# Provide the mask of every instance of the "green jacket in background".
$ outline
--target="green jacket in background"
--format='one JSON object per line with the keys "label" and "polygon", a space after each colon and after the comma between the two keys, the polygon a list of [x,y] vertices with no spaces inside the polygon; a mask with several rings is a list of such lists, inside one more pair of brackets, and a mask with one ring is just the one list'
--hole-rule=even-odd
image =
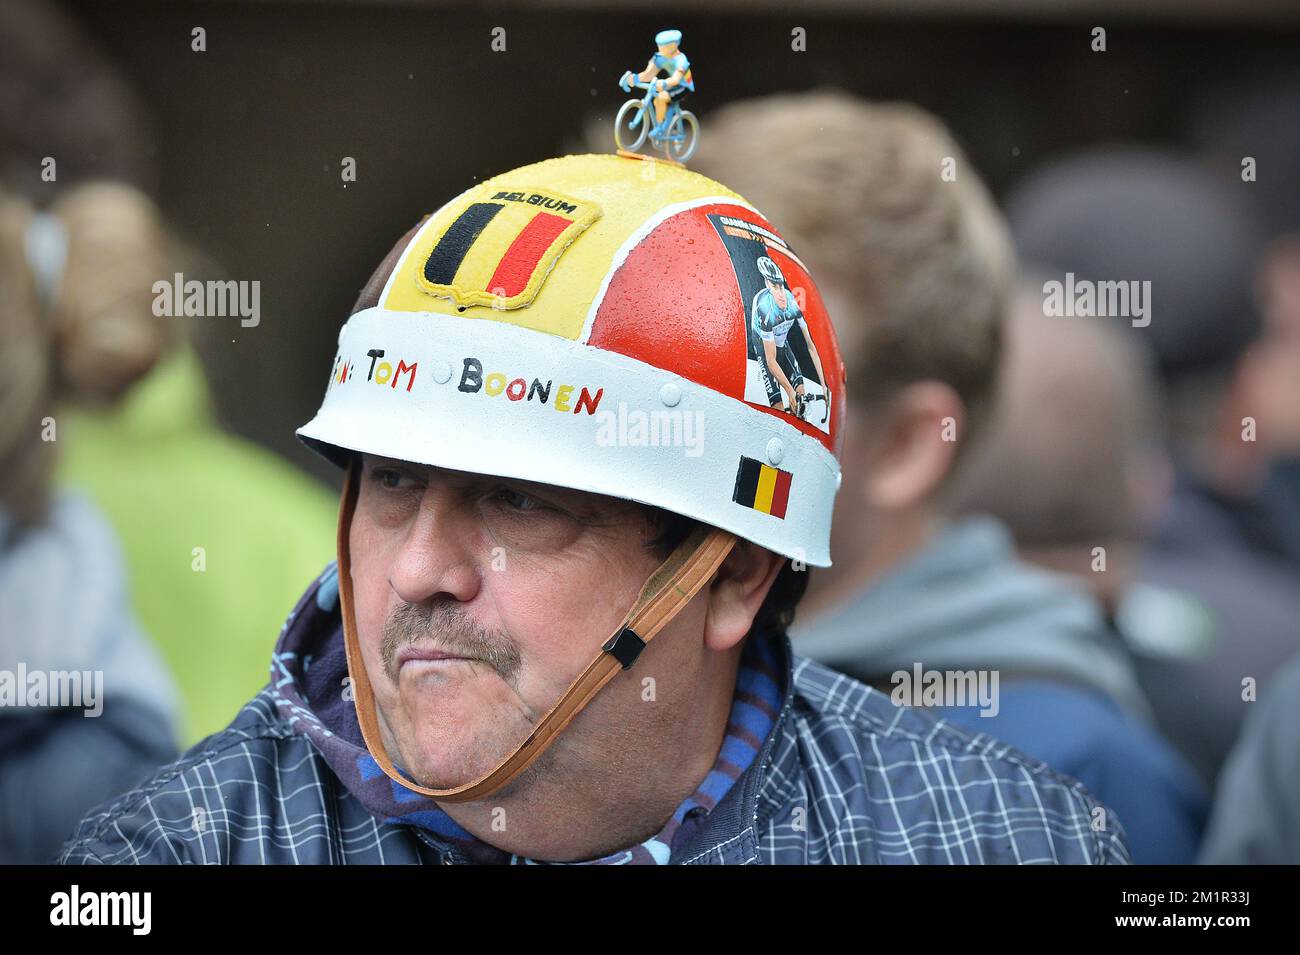
{"label": "green jacket in background", "polygon": [[215,419],[201,367],[191,348],[179,348],[142,381],[108,414],[66,410],[57,418],[61,483],[85,490],[106,514],[122,541],[134,604],[145,632],[153,639],[174,674],[182,696],[182,747],[225,727],[242,705],[266,683],[270,639],[295,605],[303,579],[313,579],[334,556],[338,495],[265,448],[222,432]]}

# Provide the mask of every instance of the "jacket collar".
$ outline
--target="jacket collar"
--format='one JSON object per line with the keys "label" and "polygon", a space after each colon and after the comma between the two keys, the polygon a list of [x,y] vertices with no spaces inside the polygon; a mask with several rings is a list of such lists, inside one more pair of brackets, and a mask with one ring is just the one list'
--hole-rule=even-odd
{"label": "jacket collar", "polygon": [[759,862],[758,835],[774,815],[788,804],[796,784],[796,773],[792,771],[797,760],[792,728],[794,699],[793,650],[788,636],[753,633],[750,639],[773,639],[782,681],[781,706],[755,760],[726,795],[710,813],[699,818],[698,824],[677,843],[672,862],[688,864],[751,864]]}

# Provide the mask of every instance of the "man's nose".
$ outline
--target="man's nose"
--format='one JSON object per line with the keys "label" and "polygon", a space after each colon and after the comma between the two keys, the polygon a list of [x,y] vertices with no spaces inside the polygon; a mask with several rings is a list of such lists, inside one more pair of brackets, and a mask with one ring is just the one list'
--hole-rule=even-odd
{"label": "man's nose", "polygon": [[475,510],[460,499],[455,489],[436,479],[430,481],[421,500],[419,511],[409,525],[390,570],[389,581],[395,593],[405,602],[420,604],[441,595],[463,603],[473,600],[481,586],[480,566],[486,555],[485,536]]}

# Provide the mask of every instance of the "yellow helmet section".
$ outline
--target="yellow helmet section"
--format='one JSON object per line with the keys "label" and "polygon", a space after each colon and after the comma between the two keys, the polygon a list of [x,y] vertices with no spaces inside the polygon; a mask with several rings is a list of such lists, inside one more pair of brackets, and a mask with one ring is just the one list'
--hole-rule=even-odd
{"label": "yellow helmet section", "polygon": [[574,340],[581,338],[592,304],[598,300],[614,267],[642,235],[677,208],[710,198],[730,200],[748,205],[739,195],[707,177],[673,165],[610,155],[588,154],[549,159],[500,174],[462,193],[433,214],[407,247],[380,300],[380,307],[392,311],[443,313],[499,321]]}

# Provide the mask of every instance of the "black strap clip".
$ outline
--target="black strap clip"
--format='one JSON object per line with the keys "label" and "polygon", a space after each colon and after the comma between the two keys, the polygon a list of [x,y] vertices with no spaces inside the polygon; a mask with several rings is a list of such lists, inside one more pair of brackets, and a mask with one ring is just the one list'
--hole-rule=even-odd
{"label": "black strap clip", "polygon": [[624,670],[630,668],[647,644],[631,628],[625,627],[602,646],[602,650],[611,654],[619,661]]}

